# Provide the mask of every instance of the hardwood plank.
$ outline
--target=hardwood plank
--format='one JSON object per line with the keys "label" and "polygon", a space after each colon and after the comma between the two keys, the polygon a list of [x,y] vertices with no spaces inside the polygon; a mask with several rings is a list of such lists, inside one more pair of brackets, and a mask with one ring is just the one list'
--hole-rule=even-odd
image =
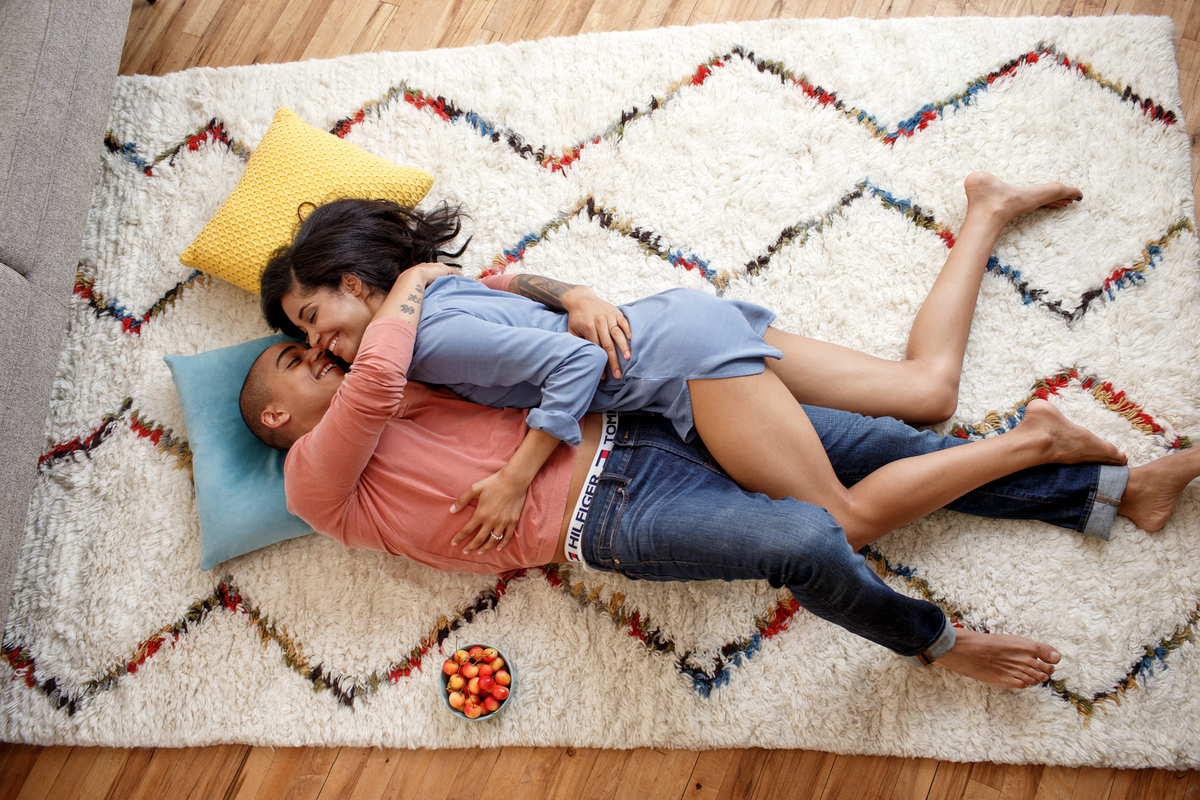
{"label": "hardwood plank", "polygon": [[506,747],[500,749],[497,757],[480,792],[480,797],[511,798],[532,755],[534,748],[528,747]]}
{"label": "hardwood plank", "polygon": [[650,794],[646,796],[648,800],[678,800],[686,790],[690,776],[693,771],[698,760],[698,753],[694,751],[674,750],[668,750],[665,754],[656,783]]}
{"label": "hardwood plank", "polygon": [[214,66],[227,66],[218,61],[215,56],[216,52],[225,42],[225,35],[232,25],[242,7],[242,0],[222,0],[200,39],[194,52],[195,65]]}
{"label": "hardwood plank", "polygon": [[1041,765],[1023,765],[1010,767],[1005,773],[1001,795],[1003,800],[1035,800],[1042,773],[1045,768]]}
{"label": "hardwood plank", "polygon": [[483,775],[489,774],[498,759],[500,751],[496,748],[487,750],[459,751],[461,759],[458,763],[458,774],[454,779],[447,794],[448,800],[475,800],[480,797],[479,786]]}
{"label": "hardwood plank", "polygon": [[1072,795],[1072,800],[1104,800],[1109,797],[1110,792],[1116,773],[1116,769],[1080,768]]}
{"label": "hardwood plank", "polygon": [[955,762],[943,762],[939,763],[938,769],[928,796],[929,800],[957,800],[965,793],[972,765]]}
{"label": "hardwood plank", "polygon": [[244,4],[233,17],[229,25],[213,48],[210,63],[215,66],[230,66],[254,63],[256,54],[261,51],[277,22],[287,8],[288,0],[258,0],[258,2]]}
{"label": "hardwood plank", "polygon": [[176,27],[181,34],[195,10],[182,0],[162,0],[155,4],[135,4],[131,9],[130,19],[119,65],[119,74],[148,74],[142,67],[147,58],[152,58],[151,52],[159,48],[169,48],[174,38],[168,31]]}
{"label": "hardwood plank", "polygon": [[444,800],[448,795],[450,787],[461,766],[463,759],[463,750],[438,750],[430,751],[432,756],[417,789],[415,796],[421,800]]}
{"label": "hardwood plank", "polygon": [[403,752],[397,760],[392,776],[388,783],[382,800],[413,800],[420,785],[431,763],[435,751],[429,750],[413,750]]}
{"label": "hardwood plank", "polygon": [[160,62],[156,65],[154,74],[161,75],[185,69],[191,66],[199,45],[199,36],[185,33],[180,35],[174,44]]}
{"label": "hardwood plank", "polygon": [[588,783],[579,800],[610,800],[615,796],[619,786],[620,777],[624,772],[632,756],[633,750],[605,750],[598,755],[589,777]]}
{"label": "hardwood plank", "polygon": [[263,41],[255,55],[255,63],[281,63],[289,61],[299,60],[319,28],[322,20],[333,0],[290,0]]}
{"label": "hardwood plank", "polygon": [[251,747],[237,773],[233,778],[225,794],[229,800],[253,800],[258,794],[275,760],[276,749],[268,747]]}
{"label": "hardwood plank", "polygon": [[299,800],[303,798],[315,798],[321,787],[337,754],[337,748],[296,748],[278,748],[275,757],[255,797],[259,800],[272,800],[285,796]]}
{"label": "hardwood plank", "polygon": [[198,784],[215,759],[219,748],[215,747],[201,748],[194,747],[179,749],[158,748],[151,762],[151,769],[139,787],[136,797],[148,800],[160,800],[165,797],[182,798],[192,795],[197,789]]}
{"label": "hardwood plank", "polygon": [[[1193,4],[1187,13],[1184,25],[1183,37],[1194,41],[1200,39],[1200,4]],[[1178,25],[1179,18],[1176,19]]]}
{"label": "hardwood plank", "polygon": [[966,790],[962,796],[963,800],[1000,800],[1000,792],[994,788],[971,779],[968,783]]}
{"label": "hardwood plank", "polygon": [[369,752],[367,761],[352,789],[354,800],[380,800],[386,791],[402,756],[406,751],[396,749],[366,748]]}
{"label": "hardwood plank", "polygon": [[522,774],[515,796],[519,798],[531,798],[531,800],[542,800],[548,793],[557,771],[557,761],[565,754],[566,747],[538,747],[533,750]]}
{"label": "hardwood plank", "polygon": [[508,27],[509,21],[519,3],[515,0],[495,0],[481,28],[496,33],[500,33]]}
{"label": "hardwood plank", "polygon": [[366,747],[342,747],[339,751],[318,794],[318,800],[350,800],[356,796],[355,790],[359,779],[368,761],[372,748]]}
{"label": "hardwood plank", "polygon": [[906,759],[890,800],[922,800],[927,797],[938,772],[939,762],[934,759]]}
{"label": "hardwood plank", "polygon": [[86,775],[82,785],[73,796],[73,800],[101,800],[110,796],[110,790],[123,768],[132,751],[125,749],[101,748]]}
{"label": "hardwood plank", "polygon": [[348,54],[377,7],[375,2],[361,2],[357,0],[333,0],[311,39],[301,55],[300,60],[329,58]]}
{"label": "hardwood plank", "polygon": [[100,747],[72,747],[66,760],[45,796],[57,800],[61,798],[73,798],[81,791],[89,774],[101,751]]}
{"label": "hardwood plank", "polygon": [[467,46],[476,42],[483,31],[483,25],[496,0],[453,0],[444,19],[444,29],[435,45],[439,47],[454,47]]}
{"label": "hardwood plank", "polygon": [[718,800],[748,800],[752,798],[769,756],[769,751],[759,748],[738,751],[727,772],[718,795]]}
{"label": "hardwood plank", "polygon": [[149,765],[155,752],[154,748],[137,748],[126,751],[127,757],[122,761],[118,772],[104,797],[116,800],[127,800],[133,796],[148,770]]}
{"label": "hardwood plank", "polygon": [[548,800],[575,800],[582,794],[601,751],[595,748],[575,748],[567,747],[560,760],[555,779],[547,796]]}
{"label": "hardwood plank", "polygon": [[652,748],[635,748],[622,774],[620,783],[616,796],[617,800],[644,800],[655,784],[665,757],[663,753]]}
{"label": "hardwood plank", "polygon": [[683,800],[715,800],[720,790],[723,779],[730,766],[736,751],[728,749],[700,751],[685,791],[682,795]]}
{"label": "hardwood plank", "polygon": [[754,800],[785,800],[789,795],[794,776],[799,769],[804,751],[794,750],[770,750],[764,770],[754,793]]}
{"label": "hardwood plank", "polygon": [[[399,10],[396,5],[385,2],[379,2],[363,29],[351,47],[350,53],[359,53],[394,50],[401,48],[383,42],[385,33],[396,17]],[[405,5],[409,8],[418,5],[414,3]],[[421,41],[426,41],[427,37],[422,34]],[[403,43],[403,35],[398,40]]]}
{"label": "hardwood plank", "polygon": [[1002,790],[1007,767],[989,762],[982,762],[972,765],[970,780],[990,787],[997,790]]}
{"label": "hardwood plank", "polygon": [[872,800],[891,797],[903,766],[902,759],[892,757],[839,755],[830,774],[825,792],[821,796],[821,800]]}
{"label": "hardwood plank", "polygon": [[1057,767],[1049,766],[1043,771],[1035,800],[1070,800],[1078,777],[1079,770],[1075,768]]}
{"label": "hardwood plank", "polygon": [[688,25],[690,16],[696,4],[696,0],[671,0],[660,23],[664,26],[683,25]]}
{"label": "hardwood plank", "polygon": [[7,788],[16,791],[15,796],[18,800],[44,800],[48,795],[49,791],[65,764],[72,748],[68,746],[53,746],[55,747],[33,748],[33,763],[21,782]]}

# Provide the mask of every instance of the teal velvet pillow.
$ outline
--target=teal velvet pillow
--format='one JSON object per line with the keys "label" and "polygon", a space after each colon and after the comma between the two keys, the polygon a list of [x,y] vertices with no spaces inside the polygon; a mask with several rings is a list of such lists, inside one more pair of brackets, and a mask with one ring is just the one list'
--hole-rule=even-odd
{"label": "teal velvet pillow", "polygon": [[201,538],[201,569],[208,570],[231,558],[282,541],[313,532],[311,527],[286,509],[283,467],[286,454],[264,444],[250,432],[241,417],[238,400],[244,380],[256,358],[268,347],[289,337],[277,335],[191,356],[165,355],[183,410],[193,462],[193,475]]}

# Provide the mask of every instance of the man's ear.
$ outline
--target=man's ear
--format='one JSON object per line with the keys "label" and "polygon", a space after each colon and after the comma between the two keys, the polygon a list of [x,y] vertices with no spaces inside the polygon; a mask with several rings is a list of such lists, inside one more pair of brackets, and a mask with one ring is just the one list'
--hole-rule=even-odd
{"label": "man's ear", "polygon": [[346,274],[341,277],[341,289],[343,292],[357,297],[363,294],[365,287],[362,281],[358,276],[350,274]]}
{"label": "man's ear", "polygon": [[291,417],[290,413],[272,404],[267,406],[262,412],[260,416],[261,422],[268,428],[278,430],[288,423]]}

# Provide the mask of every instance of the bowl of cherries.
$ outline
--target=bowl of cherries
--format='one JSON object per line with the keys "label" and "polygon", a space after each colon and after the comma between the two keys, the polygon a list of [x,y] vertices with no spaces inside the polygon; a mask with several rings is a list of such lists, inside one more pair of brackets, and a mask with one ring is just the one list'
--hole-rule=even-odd
{"label": "bowl of cherries", "polygon": [[498,648],[481,643],[463,646],[444,661],[439,679],[442,700],[450,711],[457,716],[473,721],[489,718],[501,712],[516,689],[516,675],[512,664]]}

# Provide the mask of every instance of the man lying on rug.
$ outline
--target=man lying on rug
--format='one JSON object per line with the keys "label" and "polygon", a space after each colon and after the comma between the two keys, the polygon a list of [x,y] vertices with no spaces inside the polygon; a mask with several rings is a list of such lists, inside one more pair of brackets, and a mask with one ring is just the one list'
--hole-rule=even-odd
{"label": "man lying on rug", "polygon": [[[887,466],[848,488],[838,477],[800,403],[923,424],[941,421],[953,413],[974,307],[990,254],[1002,230],[1016,217],[1041,208],[1062,208],[1081,198],[1078,189],[1057,182],[1016,188],[985,172],[974,172],[963,181],[968,206],[963,226],[910,330],[905,359],[891,361],[770,327],[775,315],[760,306],[679,287],[615,308],[586,289],[535,276],[494,276],[481,283],[425,263],[460,254],[439,249],[459,235],[459,211],[445,207],[426,212],[383,201],[345,199],[319,206],[304,218],[290,245],[275,254],[260,279],[262,307],[269,324],[352,363],[366,328],[407,267],[440,277],[429,286],[417,281],[406,298],[422,310],[407,374],[413,380],[445,386],[464,398],[490,406],[530,408],[525,438],[508,465],[474,485],[458,507],[475,502],[477,520],[501,550],[515,533],[530,482],[560,441],[580,444],[579,424],[585,412],[646,410],[662,413],[686,442],[697,432],[714,460],[743,489],[776,498],[790,497],[828,509],[855,550],[981,484],[1019,469],[1024,463],[987,462],[992,473],[966,476],[961,484],[915,482],[914,464]],[[256,432],[265,441],[275,436],[268,423]],[[946,457],[930,456],[922,462],[928,470]],[[626,337],[636,335],[637,345],[632,355]],[[567,297],[580,294],[566,315]]]}
{"label": "man lying on rug", "polygon": [[[486,408],[405,378],[421,309],[420,290],[445,268],[433,266],[407,270],[368,326],[349,374],[321,351],[286,342],[267,349],[251,369],[243,394],[243,414],[256,432],[266,423],[290,448],[285,467],[289,508],[316,529],[348,545],[400,554],[442,570],[493,573],[563,560],[641,580],[763,579],[788,588],[806,610],[924,665],[933,663],[1001,688],[1021,688],[1047,681],[1060,656],[1053,648],[1024,638],[955,629],[936,605],[892,591],[855,553],[837,520],[823,508],[789,498],[775,500],[741,490],[716,464],[700,442],[684,443],[669,422],[647,412],[585,416],[580,447],[558,444],[531,482],[514,537],[500,550],[459,494],[508,463],[526,436],[527,410]],[[941,506],[988,517],[1035,519],[1105,537],[1115,513],[1149,530],[1161,528],[1187,483],[1200,474],[1200,448],[1128,470],[1114,447],[1066,420],[1049,402],[1033,401],[1020,425],[1004,436],[970,443],[915,430],[899,422],[810,407],[805,409],[838,477],[850,483],[888,473],[883,492],[894,498],[897,519],[914,519]],[[749,453],[769,453],[770,443],[746,443]]]}

